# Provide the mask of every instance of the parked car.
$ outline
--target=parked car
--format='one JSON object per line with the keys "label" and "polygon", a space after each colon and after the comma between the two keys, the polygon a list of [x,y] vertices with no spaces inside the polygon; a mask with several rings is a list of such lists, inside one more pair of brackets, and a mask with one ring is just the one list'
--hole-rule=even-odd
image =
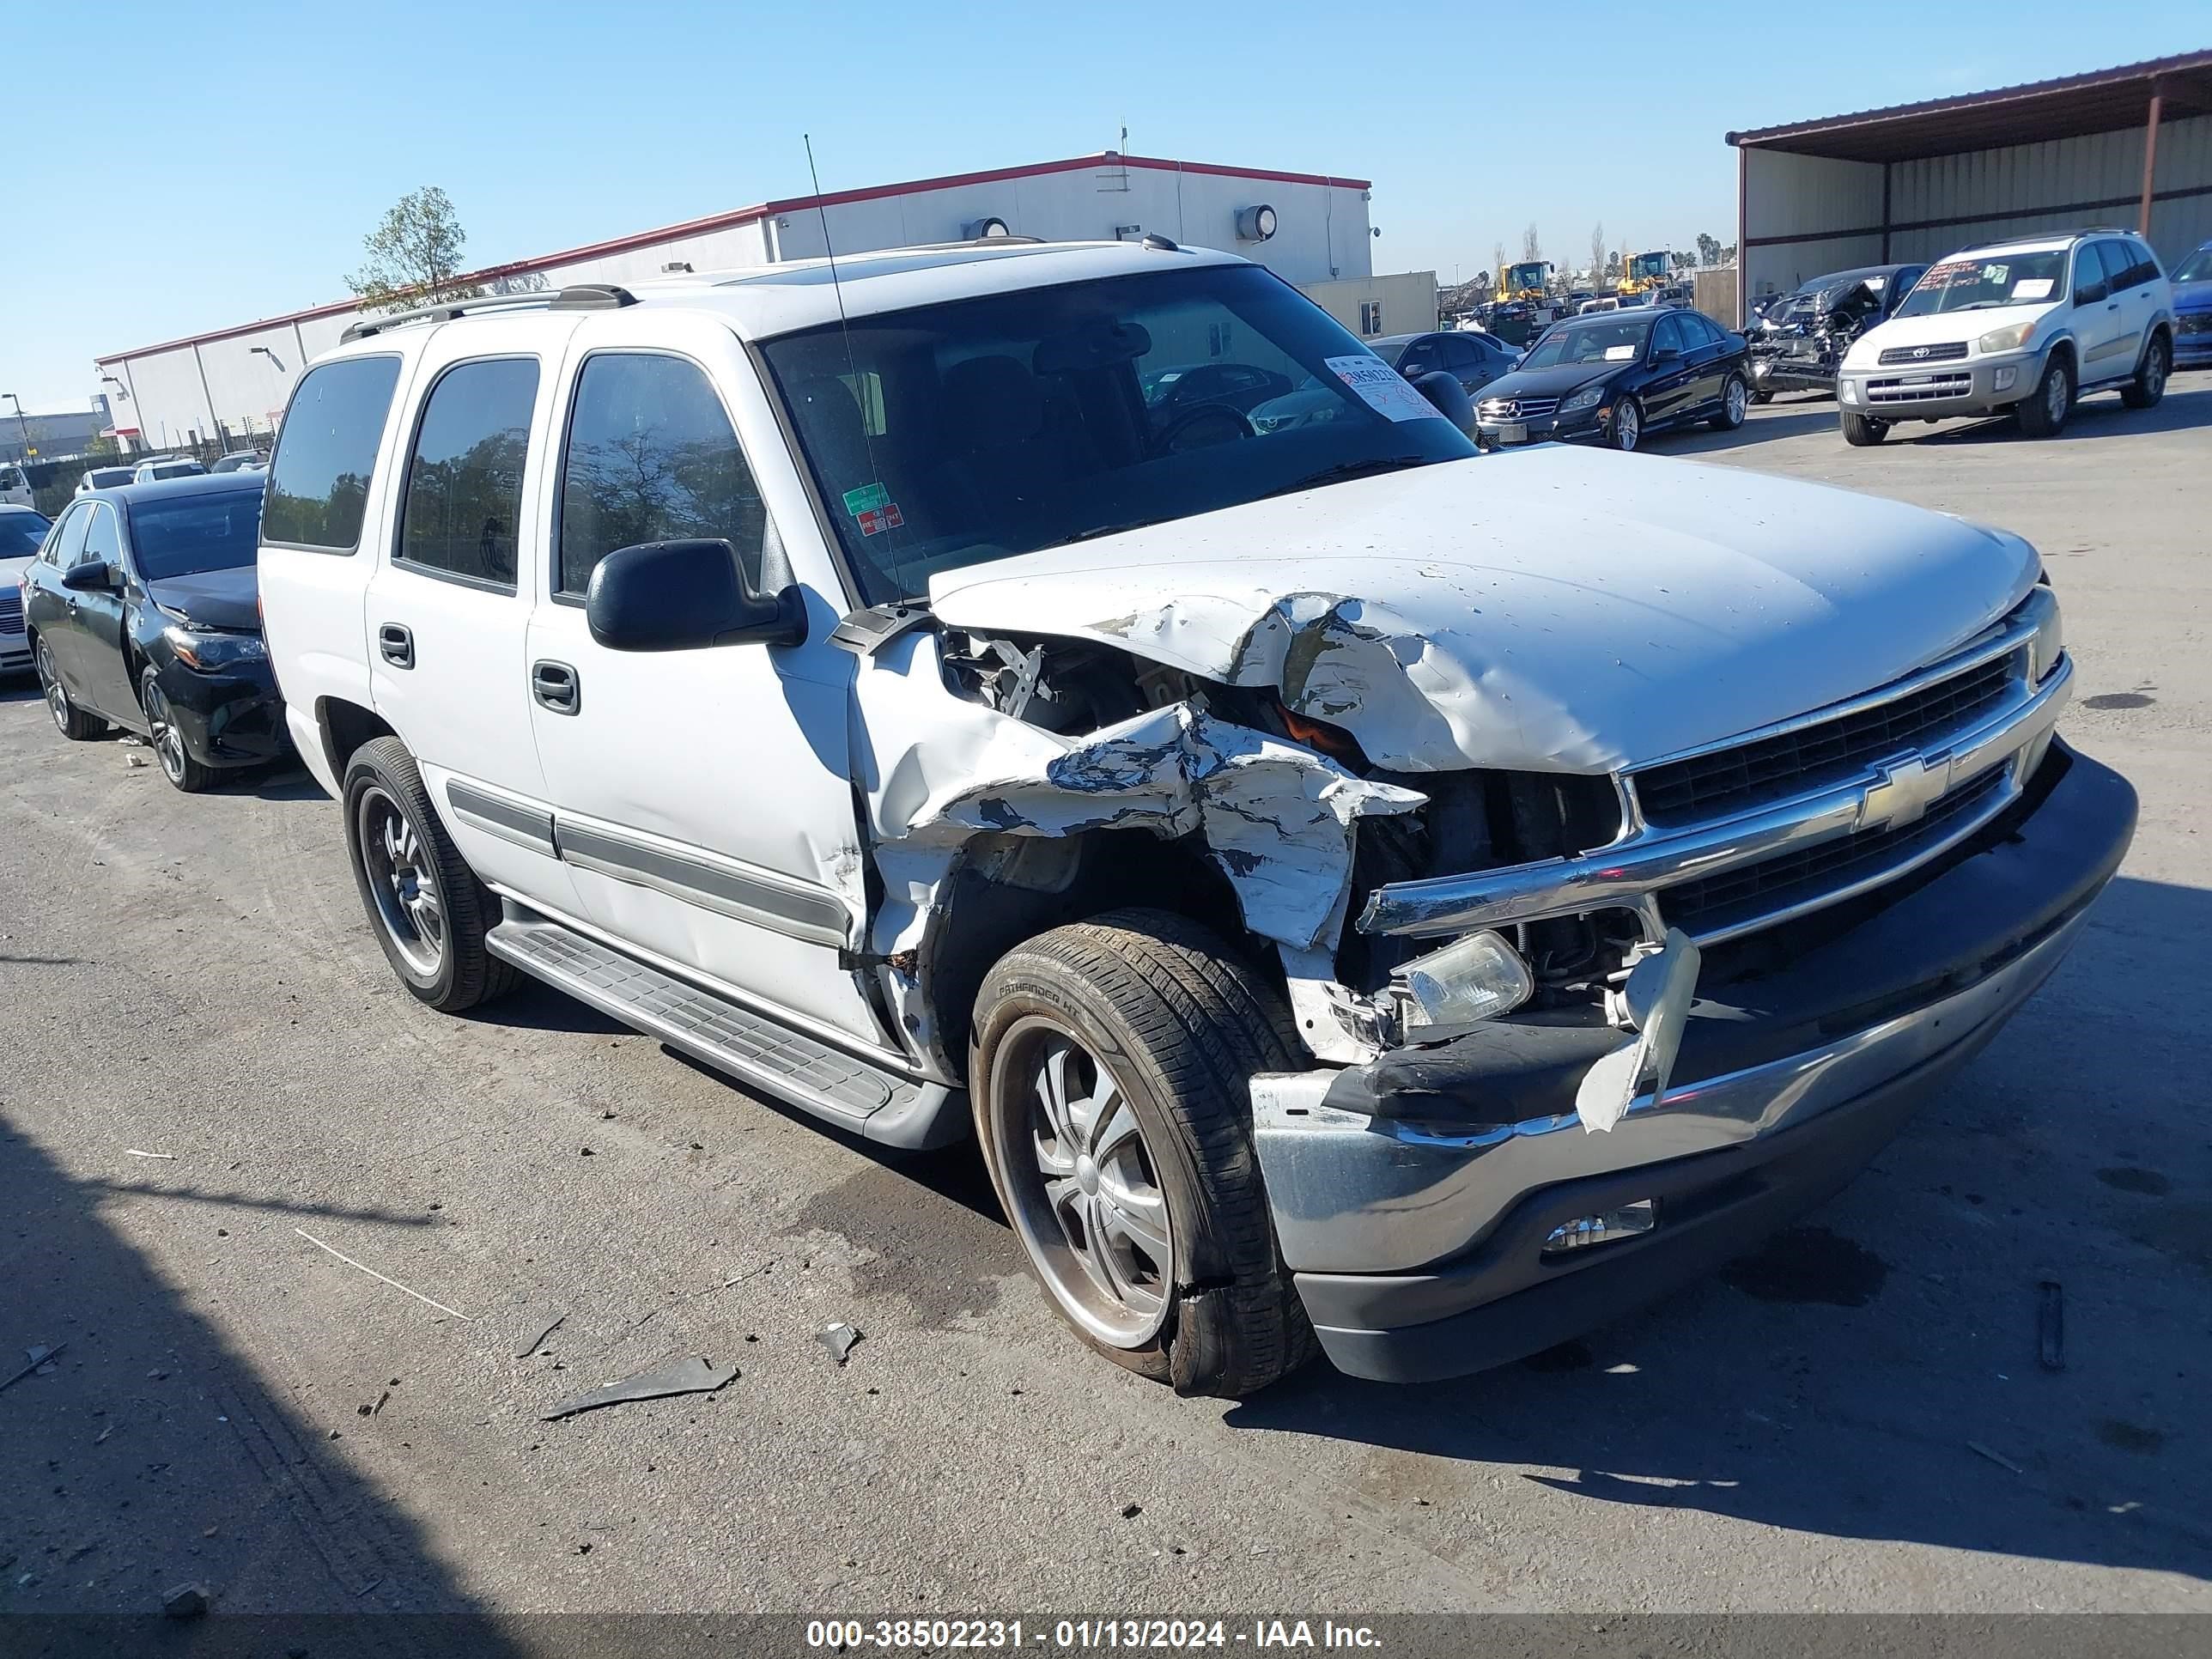
{"label": "parked car", "polygon": [[132,470],[131,482],[140,483],[157,482],[182,477],[204,475],[208,471],[200,462],[189,458],[168,456],[151,458],[138,463]]}
{"label": "parked car", "polygon": [[1808,390],[1833,394],[1837,368],[1853,339],[1893,315],[1925,268],[1917,264],[1863,268],[1816,277],[1768,309],[1756,327],[1747,331],[1753,403],[1764,404],[1780,392]]}
{"label": "parked car", "polygon": [[29,507],[33,504],[33,494],[27,471],[22,466],[10,463],[0,463],[0,506],[16,506]]}
{"label": "parked car", "polygon": [[0,674],[16,674],[32,669],[32,654],[24,626],[21,581],[31,560],[35,557],[52,526],[43,514],[27,506],[0,504]]}
{"label": "parked car", "polygon": [[[1030,1268],[1083,1341],[1188,1393],[1250,1394],[1322,1349],[1347,1371],[1395,1380],[1455,1375],[1543,1348],[1709,1270],[1836,1188],[1978,1051],[2069,948],[2132,834],[2129,785],[2055,735],[2074,672],[2034,549],[1962,519],[1755,473],[1547,448],[1487,457],[1318,307],[1261,268],[1161,243],[912,250],[751,270],[734,281],[561,289],[541,305],[366,318],[301,375],[271,465],[259,559],[269,637],[297,747],[338,806],[368,926],[415,998],[459,1012],[533,974],[769,1095],[892,1147],[975,1138]],[[1152,426],[1139,390],[1152,362],[1208,333],[1343,400],[1340,418],[1186,444]],[[948,419],[947,371],[982,357],[1000,398]],[[1592,319],[1599,328],[1668,329],[1698,319],[1674,311]]]}
{"label": "parked car", "polygon": [[1383,337],[1368,342],[1369,348],[1409,381],[1417,383],[1426,374],[1449,373],[1470,397],[1512,368],[1521,356],[1520,349],[1485,332],[1447,331]]}
{"label": "parked car", "polygon": [[115,725],[146,738],[169,781],[181,791],[204,789],[227,770],[273,761],[286,753],[282,707],[259,631],[254,565],[262,496],[258,477],[235,475],[131,485],[78,496],[67,507],[23,581],[24,605],[37,672],[57,728],[75,741],[102,737]]}
{"label": "parked car", "polygon": [[218,475],[243,471],[260,471],[265,468],[265,459],[254,450],[228,453],[216,459],[207,470],[210,473]]}
{"label": "parked car", "polygon": [[1477,406],[1477,427],[1486,444],[1516,445],[1553,439],[1601,441],[1622,451],[1635,449],[1653,431],[1700,420],[1725,431],[1741,425],[1748,407],[1748,370],[1745,341],[1692,310],[1638,303],[1611,313],[1565,319],[1548,329],[1512,373],[1490,386]]}
{"label": "parked car", "polygon": [[1844,358],[1838,386],[1842,434],[1854,447],[1880,443],[1897,421],[2014,414],[2023,434],[2045,438],[2061,430],[2078,395],[2116,389],[2130,408],[2150,408],[2162,398],[2174,351],[2173,295],[2154,254],[2141,238],[2124,231],[2087,231],[1965,249],[1929,267],[1892,319],[1857,337]]}
{"label": "parked car", "polygon": [[83,472],[74,493],[77,495],[86,494],[94,489],[112,488],[133,482],[137,470],[135,464],[90,468]]}
{"label": "parked car", "polygon": [[2174,363],[2177,368],[2212,367],[2212,240],[2207,240],[2180,263],[2171,276],[2175,323]]}

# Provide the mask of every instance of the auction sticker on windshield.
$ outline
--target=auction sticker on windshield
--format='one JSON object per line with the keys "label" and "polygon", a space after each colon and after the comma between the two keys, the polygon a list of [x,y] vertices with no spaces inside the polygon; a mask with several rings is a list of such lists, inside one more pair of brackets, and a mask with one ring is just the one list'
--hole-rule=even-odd
{"label": "auction sticker on windshield", "polygon": [[1395,370],[1371,354],[1324,358],[1325,368],[1338,376],[1370,407],[1394,422],[1444,416]]}
{"label": "auction sticker on windshield", "polygon": [[2014,301],[2038,301],[2048,298],[2055,287],[2055,278],[2024,278],[2014,284],[2011,296]]}

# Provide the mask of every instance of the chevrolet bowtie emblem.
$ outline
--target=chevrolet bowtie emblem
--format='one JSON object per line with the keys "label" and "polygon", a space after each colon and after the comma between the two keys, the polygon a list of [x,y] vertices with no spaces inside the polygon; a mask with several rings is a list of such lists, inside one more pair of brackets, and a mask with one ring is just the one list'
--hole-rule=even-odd
{"label": "chevrolet bowtie emblem", "polygon": [[1879,779],[1865,793],[1859,818],[1860,830],[1903,828],[1920,820],[1929,805],[1943,793],[1948,781],[1948,765],[1930,768],[1919,754],[1908,754],[1878,763]]}

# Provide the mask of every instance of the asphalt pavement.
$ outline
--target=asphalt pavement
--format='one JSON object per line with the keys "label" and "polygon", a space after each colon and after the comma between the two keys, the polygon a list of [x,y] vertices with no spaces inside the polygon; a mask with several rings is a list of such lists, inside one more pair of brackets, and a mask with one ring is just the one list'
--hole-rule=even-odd
{"label": "asphalt pavement", "polygon": [[[1759,410],[1741,433],[1655,439],[1652,450],[1836,483],[2006,525],[2039,545],[2063,596],[2081,677],[2066,735],[2136,781],[2144,804],[2137,842],[2071,957],[1992,1048],[1842,1195],[1747,1264],[1537,1360],[1449,1384],[1394,1389],[1313,1369],[1248,1404],[1178,1399],[1085,1353],[1032,1285],[969,1152],[897,1158],[768,1104],[543,988],[453,1019],[403,994],[362,920],[334,805],[299,771],[183,797],[124,743],[65,744],[28,684],[0,681],[0,1377],[33,1345],[66,1346],[0,1395],[0,1612],[146,1612],[191,1581],[223,1612],[766,1610],[806,1614],[1321,1611],[2211,1609],[2212,1128],[2207,1126],[2212,803],[2212,374],[2188,374],[2147,415],[2095,399],[2057,441],[2027,443],[2004,426],[1904,430],[1878,450],[1846,449],[1828,402],[1791,398]],[[719,1392],[539,1420],[572,1395],[691,1355],[741,1372]],[[2038,1362],[2043,1283],[2063,1287],[2063,1370]],[[814,1334],[835,1321],[864,1333],[841,1365]]]}

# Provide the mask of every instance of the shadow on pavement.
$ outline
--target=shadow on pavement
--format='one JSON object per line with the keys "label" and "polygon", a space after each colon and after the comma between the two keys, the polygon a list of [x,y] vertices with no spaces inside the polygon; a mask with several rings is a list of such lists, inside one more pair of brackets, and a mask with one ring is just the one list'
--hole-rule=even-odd
{"label": "shadow on pavement", "polygon": [[[2124,878],[2107,890],[2071,959],[1945,1096],[1930,1101],[1853,1187],[1755,1255],[1653,1308],[1515,1366],[1449,1382],[1402,1388],[1361,1382],[1317,1366],[1226,1413],[1231,1425],[1381,1448],[1368,1477],[1391,1503],[1415,1503],[1432,1458],[1498,1466],[1573,1498],[1613,1505],[1702,1511],[1803,1533],[2212,1577],[2212,1515],[2204,1508],[2203,1388],[2212,1370],[2206,1281],[2212,1273],[2212,1166],[2202,1115],[2202,1079],[2212,1072],[2212,1033],[2196,1003],[2212,892]],[[2063,1286],[2064,1370],[2039,1365],[2039,1284]]]}
{"label": "shadow on pavement", "polygon": [[2128,409],[2116,395],[2097,392],[2076,403],[2065,426],[2055,438],[2039,440],[2026,438],[2010,415],[1968,423],[1944,422],[1932,428],[1923,424],[1893,426],[1887,442],[1912,444],[1915,447],[1967,447],[1997,441],[2065,443],[2100,441],[2212,425],[2212,386],[2185,387],[2171,386],[2157,408],[2143,410]]}

